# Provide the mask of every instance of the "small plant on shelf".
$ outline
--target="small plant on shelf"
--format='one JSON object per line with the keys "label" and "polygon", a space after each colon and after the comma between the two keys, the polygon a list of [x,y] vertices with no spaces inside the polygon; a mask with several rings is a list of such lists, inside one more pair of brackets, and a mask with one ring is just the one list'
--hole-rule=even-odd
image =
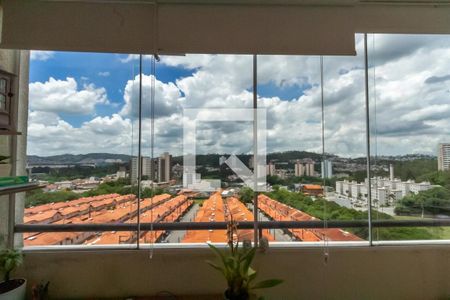
{"label": "small plant on shelf", "polygon": [[15,249],[4,249],[0,251],[0,269],[3,274],[4,274],[4,278],[3,278],[5,282],[10,281],[10,275],[14,270],[15,269],[22,264],[22,253],[19,251]]}
{"label": "small plant on shelf", "polygon": [[14,300],[19,300],[25,299],[26,285],[26,279],[11,279],[11,274],[16,268],[22,264],[23,258],[21,251],[14,249],[2,249],[0,252],[0,271],[3,275],[3,282],[0,282],[0,298],[7,297],[3,299]]}
{"label": "small plant on shelf", "polygon": [[[228,286],[224,294],[225,299],[234,300],[245,300],[255,298],[254,290],[273,287],[282,283],[282,280],[276,279],[265,280],[257,283],[253,283],[257,275],[257,271],[252,268],[251,265],[256,253],[256,248],[251,246],[251,242],[245,241],[241,247],[239,245],[239,241],[237,233],[237,223],[231,219],[227,226],[227,232],[228,246],[226,251],[222,251],[210,243],[208,245],[220,260],[219,264],[208,260],[207,263],[220,272],[225,277]],[[257,299],[263,299],[262,297]]]}

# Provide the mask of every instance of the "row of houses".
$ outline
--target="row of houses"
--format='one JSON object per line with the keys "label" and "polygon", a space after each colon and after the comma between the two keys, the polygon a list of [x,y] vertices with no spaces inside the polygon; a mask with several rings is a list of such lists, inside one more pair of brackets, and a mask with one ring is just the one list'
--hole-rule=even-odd
{"label": "row of houses", "polygon": [[[320,220],[312,216],[278,201],[272,199],[265,195],[261,194],[258,197],[258,208],[271,219],[277,221],[305,221]],[[338,228],[320,229],[303,229],[288,229],[289,234],[295,239],[306,242],[329,241],[361,241],[361,238],[348,232]]]}
{"label": "row of houses", "polygon": [[[89,214],[85,213],[68,218],[60,219],[46,224],[90,224],[113,223],[136,223],[139,210],[141,222],[161,222],[167,219],[173,220],[180,217],[188,210],[192,203],[186,196],[182,195],[173,198],[168,194],[163,194],[141,200],[139,207],[136,201],[132,201],[136,197],[128,197],[128,201],[114,204],[114,207],[109,207],[101,211]],[[24,235],[24,245],[29,246],[54,245],[91,244],[117,244],[123,242],[129,242],[137,237],[132,232],[50,232],[46,233],[28,233]],[[38,213],[33,216],[38,216]],[[68,207],[74,207],[69,205]]]}

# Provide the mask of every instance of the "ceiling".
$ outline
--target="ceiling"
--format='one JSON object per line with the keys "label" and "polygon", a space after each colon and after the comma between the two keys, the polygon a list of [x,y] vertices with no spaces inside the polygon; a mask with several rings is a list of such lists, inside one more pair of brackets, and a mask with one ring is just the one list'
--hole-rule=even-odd
{"label": "ceiling", "polygon": [[4,0],[2,4],[1,48],[20,49],[87,51],[129,53],[224,53],[247,54],[296,54],[351,55],[355,53],[354,34],[359,32],[378,33],[423,33],[450,34],[450,6],[448,1],[423,1],[333,0],[221,0],[211,1],[201,0],[183,1],[179,0],[139,1],[94,0],[89,1],[59,0],[26,1]]}

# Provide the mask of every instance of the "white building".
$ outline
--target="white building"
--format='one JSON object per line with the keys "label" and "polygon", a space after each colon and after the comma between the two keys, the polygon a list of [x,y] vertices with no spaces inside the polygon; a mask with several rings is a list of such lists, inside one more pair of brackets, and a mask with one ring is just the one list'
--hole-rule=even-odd
{"label": "white building", "polygon": [[321,162],[321,172],[322,178],[332,178],[333,174],[332,169],[332,162],[328,160],[323,160],[325,161]]}
{"label": "white building", "polygon": [[441,143],[443,144],[439,144],[438,155],[438,170],[443,171],[450,170],[450,143]]}
{"label": "white building", "polygon": [[[434,187],[428,182],[417,183],[411,180],[402,182],[401,180],[395,179],[392,181],[387,178],[376,177],[371,179],[371,195],[373,200],[377,200],[379,205],[386,204],[389,202],[398,200],[412,193],[416,194],[422,191],[425,191]],[[367,201],[368,195],[368,180],[366,179],[364,183],[350,182],[346,180],[342,181],[336,181],[336,193],[339,195],[346,196],[353,199],[361,199]]]}
{"label": "white building", "polygon": [[266,174],[272,176],[276,175],[276,171],[275,164],[273,162],[269,162],[269,163],[266,168]]}
{"label": "white building", "polygon": [[343,185],[343,181],[336,181],[336,193],[340,195],[343,195],[344,193]]}

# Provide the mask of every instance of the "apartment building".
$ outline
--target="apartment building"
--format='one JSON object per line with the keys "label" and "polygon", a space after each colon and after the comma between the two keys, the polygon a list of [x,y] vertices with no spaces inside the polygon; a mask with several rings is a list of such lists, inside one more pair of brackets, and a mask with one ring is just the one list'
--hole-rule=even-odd
{"label": "apartment building", "polygon": [[438,170],[442,171],[446,171],[450,170],[450,143],[441,143],[443,144],[439,144],[438,151]]}

